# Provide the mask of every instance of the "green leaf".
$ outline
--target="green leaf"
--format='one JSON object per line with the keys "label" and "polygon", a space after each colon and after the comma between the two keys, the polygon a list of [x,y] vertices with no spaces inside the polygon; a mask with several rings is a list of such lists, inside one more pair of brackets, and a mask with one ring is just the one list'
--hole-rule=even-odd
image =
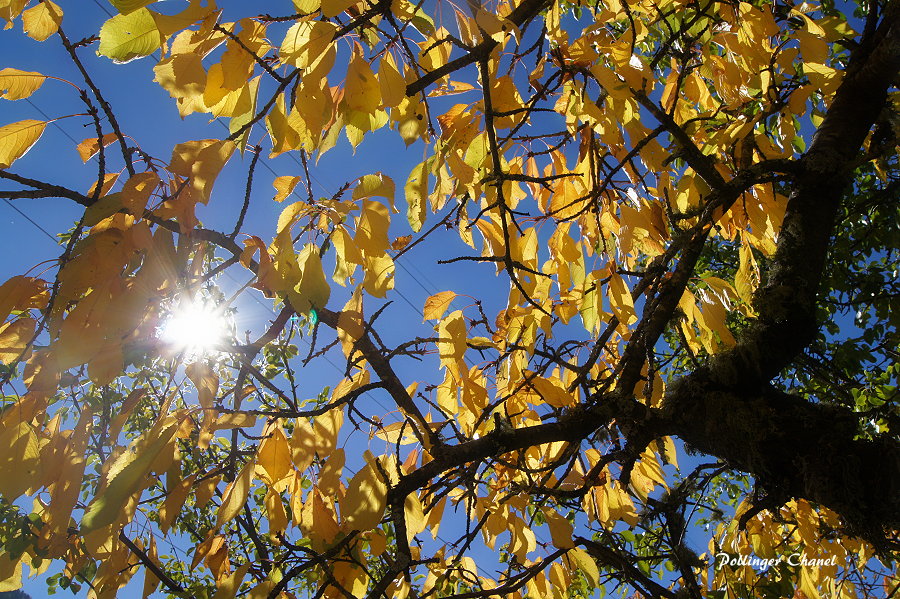
{"label": "green leaf", "polygon": [[160,48],[163,42],[163,38],[151,11],[145,8],[141,8],[127,14],[117,15],[105,22],[100,31],[100,46],[98,51],[100,55],[106,56],[119,63],[123,63],[149,55]]}

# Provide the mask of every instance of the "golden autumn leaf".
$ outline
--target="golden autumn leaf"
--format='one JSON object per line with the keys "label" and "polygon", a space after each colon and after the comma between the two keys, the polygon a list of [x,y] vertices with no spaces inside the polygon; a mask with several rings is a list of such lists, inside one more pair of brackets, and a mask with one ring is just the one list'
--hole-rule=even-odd
{"label": "golden autumn leaf", "polygon": [[263,478],[270,486],[279,483],[293,471],[293,453],[286,436],[282,429],[276,425],[269,428],[266,438],[261,441],[257,449],[256,460],[257,471],[261,473]]}
{"label": "golden autumn leaf", "polygon": [[11,322],[0,325],[0,360],[3,364],[10,365],[13,361],[26,357],[25,353],[28,345],[34,337],[36,322],[30,318],[20,318]]}
{"label": "golden autumn leaf", "polygon": [[381,61],[378,73],[378,82],[381,99],[381,106],[385,108],[392,108],[398,106],[406,95],[406,83],[392,55],[388,52]]}
{"label": "golden autumn leaf", "polygon": [[9,168],[13,163],[24,155],[40,138],[48,122],[28,119],[0,127],[0,169]]}
{"label": "golden autumn leaf", "polygon": [[314,487],[303,505],[300,526],[305,535],[311,539],[314,549],[321,550],[331,544],[340,532],[334,513],[327,505],[318,488]]}
{"label": "golden autumn leaf", "polygon": [[10,502],[17,498],[33,486],[39,486],[40,452],[40,447],[38,438],[33,427],[24,421],[4,427],[0,432],[0,442],[5,449],[0,455],[0,495]]}
{"label": "golden autumn leaf", "polygon": [[276,195],[273,199],[277,202],[282,202],[291,194],[296,186],[301,180],[301,176],[279,176],[273,181],[273,185],[276,191]]}
{"label": "golden autumn leaf", "polygon": [[387,486],[375,464],[376,457],[367,452],[366,458],[367,462],[353,477],[349,482],[347,491],[341,503],[341,512],[344,528],[348,530],[366,531],[372,529],[380,522],[386,508]]}
{"label": "golden autumn leaf", "polygon": [[299,280],[289,280],[293,286],[288,292],[288,298],[292,306],[298,313],[307,314],[312,310],[325,307],[329,299],[331,290],[325,276],[318,248],[312,244],[306,244],[296,258],[300,271]]}
{"label": "golden autumn leaf", "polygon": [[26,34],[38,41],[45,41],[59,29],[63,16],[63,11],[59,6],[50,0],[43,0],[33,7],[26,10],[22,13],[23,26]]}
{"label": "golden autumn leaf", "polygon": [[219,530],[226,524],[236,517],[243,508],[247,500],[251,485],[253,474],[255,467],[255,460],[251,459],[246,462],[242,468],[237,474],[234,479],[226,488],[222,496],[222,500],[217,512],[215,529]]}
{"label": "golden autumn leaf", "polygon": [[614,313],[618,318],[620,322],[629,325],[634,323],[637,319],[631,294],[623,278],[616,271],[610,274],[608,286],[610,304]]}
{"label": "golden autumn leaf", "polygon": [[99,152],[100,147],[105,147],[114,142],[117,138],[113,132],[105,135],[101,138],[88,138],[79,143],[76,147],[76,150],[84,163],[88,161],[88,160]]}
{"label": "golden autumn leaf", "polygon": [[338,27],[330,22],[314,20],[312,21],[301,21],[291,26],[286,33],[280,48],[279,54],[282,60],[290,63],[297,67],[306,69],[310,75],[317,73],[326,74],[334,63],[336,52],[333,43],[333,37]]}
{"label": "golden autumn leaf", "polygon": [[197,390],[199,403],[203,408],[209,409],[213,407],[219,387],[219,379],[214,370],[206,363],[195,361],[186,367],[185,372]]}
{"label": "golden autumn leaf", "polygon": [[216,592],[211,599],[234,599],[251,565],[249,562],[239,566],[227,576],[217,580]]}
{"label": "golden autumn leaf", "polygon": [[109,0],[112,5],[122,14],[128,14],[155,2],[157,0]]}
{"label": "golden autumn leaf", "polygon": [[423,320],[441,319],[450,305],[457,296],[453,291],[444,291],[433,295],[427,299],[423,308]]}
{"label": "golden autumn leaf", "polygon": [[599,570],[596,563],[586,551],[579,547],[574,547],[568,551],[566,555],[567,559],[572,561],[576,567],[584,573],[588,579],[595,587],[599,585],[600,577]]}
{"label": "golden autumn leaf", "polygon": [[212,193],[213,185],[218,175],[233,153],[235,146],[234,142],[210,139],[182,143],[175,146],[169,165],[170,170],[174,173],[189,179],[191,186],[198,192],[203,203],[207,203]]}
{"label": "golden autumn leaf", "polygon": [[13,68],[2,68],[0,74],[0,98],[11,100],[17,100],[27,98],[40,88],[47,78],[46,76],[36,72],[24,71]]}

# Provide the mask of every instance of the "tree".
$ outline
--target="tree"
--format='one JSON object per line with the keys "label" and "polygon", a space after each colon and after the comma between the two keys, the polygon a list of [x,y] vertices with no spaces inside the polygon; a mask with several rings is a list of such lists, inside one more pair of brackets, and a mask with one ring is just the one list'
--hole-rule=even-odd
{"label": "tree", "polygon": [[[32,161],[49,121],[29,118],[0,126],[0,197],[19,205],[59,198],[79,206],[79,219],[61,238],[60,258],[38,276],[24,255],[20,272],[0,286],[0,348],[5,406],[0,416],[0,591],[20,588],[23,564],[40,573],[54,560],[66,564],[52,584],[111,598],[139,569],[145,572],[144,592],[196,597],[579,597],[605,589],[650,597],[848,597],[895,594],[900,511],[900,429],[897,392],[900,96],[900,1],[820,4],[680,0],[468,2],[297,0],[267,5],[275,14],[231,16],[213,4],[110,0],[117,12],[95,34],[69,26],[78,4],[0,0],[0,12],[25,52],[62,47],[77,81],[0,64],[0,93],[9,101],[73,85],[91,136],[77,145],[92,181],[87,193]],[[216,118],[198,139],[163,130],[152,140],[136,139],[106,95],[117,80],[97,76],[109,60],[152,72],[187,122],[195,112]],[[235,298],[254,295],[277,313],[259,337],[242,341],[232,332],[202,348],[178,346],[162,332],[184,307],[228,313]],[[405,165],[398,194],[391,158],[318,197],[312,192],[320,157],[346,144],[361,150],[399,136],[423,161]],[[438,268],[492,281],[477,298],[451,287],[432,294],[423,305],[424,327],[398,316],[405,280],[395,267],[434,258]],[[260,201],[261,165],[272,165],[275,202],[285,202],[274,232],[246,230]],[[216,177],[242,171],[245,191],[236,206]],[[336,358],[342,371],[324,389],[307,384]],[[197,214],[239,214],[224,226],[201,224]],[[252,282],[234,291],[220,277],[239,273]],[[59,115],[74,112],[58,94]],[[164,156],[146,148],[168,143]]]}

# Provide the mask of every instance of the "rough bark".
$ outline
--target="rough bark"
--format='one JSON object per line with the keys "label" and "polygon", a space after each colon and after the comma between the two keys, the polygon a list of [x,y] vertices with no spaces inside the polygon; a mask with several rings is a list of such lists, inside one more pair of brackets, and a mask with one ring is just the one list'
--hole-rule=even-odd
{"label": "rough bark", "polygon": [[828,112],[801,164],[789,201],[770,275],[757,299],[758,322],[738,342],[736,347],[671,386],[664,403],[663,417],[670,432],[704,452],[727,459],[737,467],[756,476],[774,492],[815,500],[839,512],[859,534],[872,539],[885,529],[900,529],[900,443],[887,437],[873,441],[857,440],[858,417],[850,412],[817,404],[776,390],[768,382],[792,362],[814,338],[819,324],[815,320],[816,302],[839,204],[851,181],[851,164],[884,105],[888,90],[900,68],[900,2],[890,2],[879,28],[856,49]]}

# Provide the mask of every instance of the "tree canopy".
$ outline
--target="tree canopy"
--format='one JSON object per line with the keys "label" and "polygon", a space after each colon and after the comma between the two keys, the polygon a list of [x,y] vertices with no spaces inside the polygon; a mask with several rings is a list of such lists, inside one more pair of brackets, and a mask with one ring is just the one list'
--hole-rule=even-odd
{"label": "tree canopy", "polygon": [[[0,286],[0,549],[0,591],[20,589],[23,576],[58,564],[50,585],[112,598],[140,571],[145,595],[229,597],[591,597],[607,591],[634,597],[862,597],[896,595],[900,520],[900,400],[898,396],[900,191],[900,2],[681,0],[468,0],[299,0],[217,6],[215,1],[98,0],[112,15],[100,25],[78,17],[84,1],[0,0],[8,51],[0,67],[3,102],[46,98],[56,112],[48,117],[19,101],[20,120],[0,122],[0,197],[24,212],[64,203],[78,210],[75,221],[58,230],[59,248],[51,264],[36,265],[26,249],[4,259],[14,275]],[[126,75],[154,81],[170,98],[118,103],[109,100]],[[250,337],[233,324],[248,299],[273,310]],[[79,144],[47,143],[52,126],[76,122],[87,133]],[[48,168],[55,156],[77,151],[85,165],[78,173]],[[442,281],[408,309],[421,275]],[[317,175],[327,168],[345,178],[320,194]],[[141,127],[176,111],[185,127]],[[15,61],[44,55],[46,70],[29,71]]]}

